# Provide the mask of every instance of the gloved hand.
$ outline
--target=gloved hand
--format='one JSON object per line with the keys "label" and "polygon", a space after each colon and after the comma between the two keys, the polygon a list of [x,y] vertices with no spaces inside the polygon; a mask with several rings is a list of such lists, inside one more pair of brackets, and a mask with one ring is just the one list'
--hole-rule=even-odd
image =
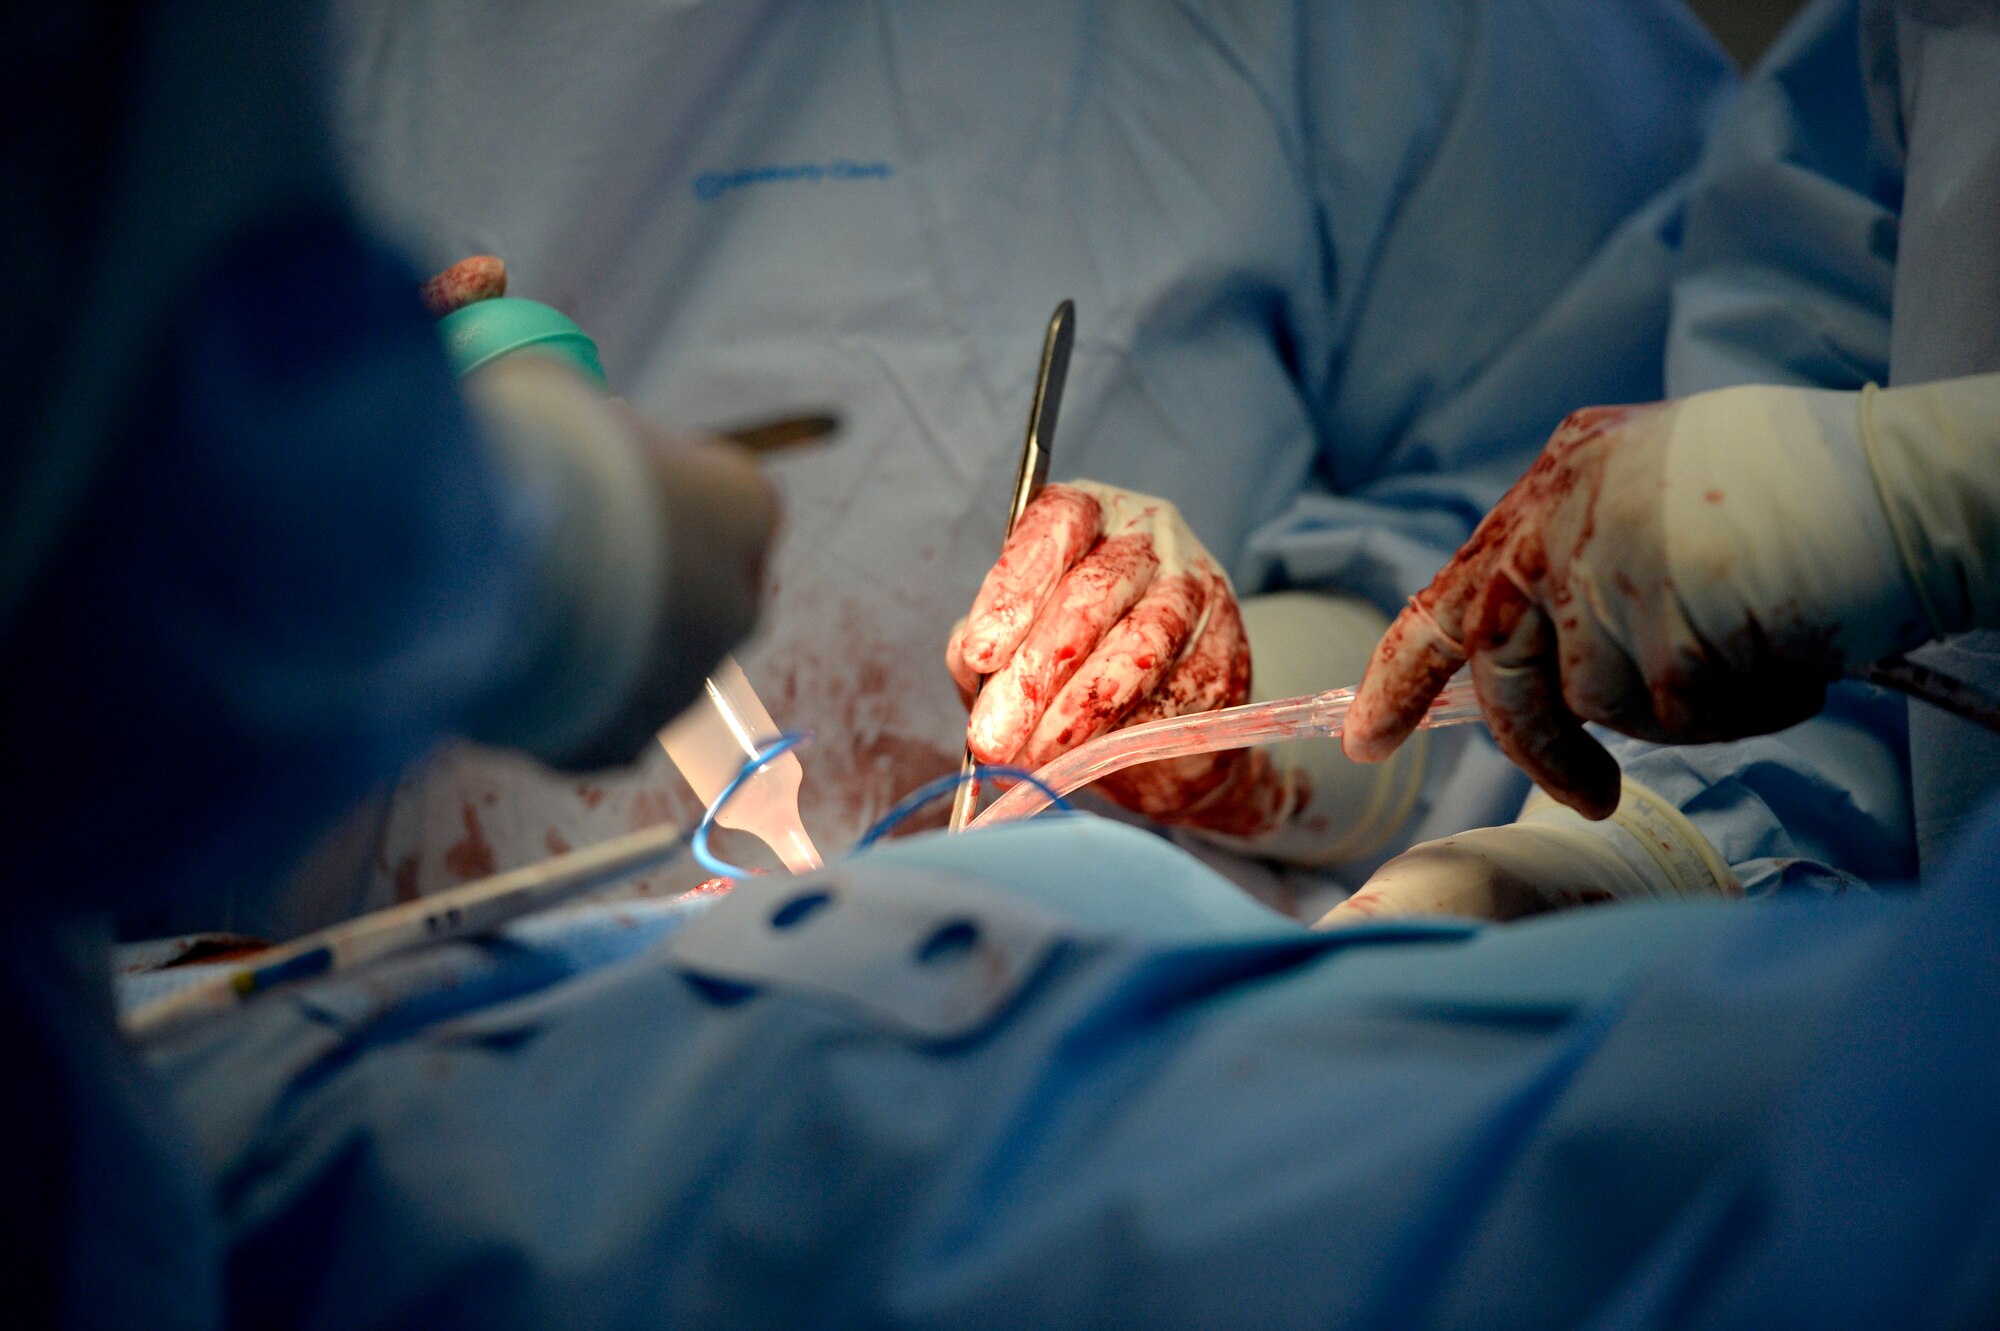
{"label": "gloved hand", "polygon": [[[658,730],[698,696],[705,676],[752,627],[776,515],[774,499],[748,452],[722,441],[664,431],[553,358],[524,355],[496,359],[464,380],[467,397],[528,532],[525,541],[534,552],[518,633],[519,667],[481,706],[465,727],[473,739],[525,750],[558,767],[590,770],[626,763],[648,750]],[[506,270],[498,258],[479,256],[460,262],[423,284],[424,303],[438,315],[505,292]]]}
{"label": "gloved hand", "polygon": [[[979,761],[1036,767],[1118,726],[1237,704],[1248,698],[1252,659],[1230,580],[1168,501],[1088,481],[1049,485],[1029,504],[947,648],[947,666],[968,699],[983,679],[968,725],[968,746]],[[1261,751],[1235,751],[1137,767],[1103,783],[1104,792],[1129,807],[1158,819],[1253,836],[1277,824],[1290,812],[1287,784]]]}
{"label": "gloved hand", "polygon": [[1315,928],[1332,928],[1391,917],[1447,915],[1499,921],[1605,901],[1692,896],[1739,897],[1743,890],[1721,857],[1676,808],[1640,784],[1628,780],[1612,820],[1593,824],[1537,792],[1515,824],[1478,829],[1420,844],[1384,864],[1354,895],[1321,918]]}
{"label": "gloved hand", "polygon": [[1468,660],[1486,719],[1501,748],[1547,790],[1591,818],[1608,816],[1619,797],[1619,769],[1581,724],[1591,720],[1654,742],[1700,742],[1775,731],[1810,716],[1845,663],[1869,661],[1971,623],[1995,609],[1996,411],[2000,375],[1906,389],[1844,393],[1761,386],[1730,389],[1647,406],[1586,409],[1565,420],[1540,457],[1378,644],[1346,726],[1344,750],[1358,761],[1380,760],[1404,740],[1444,681]]}
{"label": "gloved hand", "polygon": [[525,749],[557,767],[586,771],[628,762],[649,748],[658,729],[696,698],[709,671],[752,628],[777,512],[772,495],[747,452],[716,440],[668,433],[605,397],[563,362],[522,355],[497,361],[467,377],[466,388],[499,466],[536,528],[530,598],[519,635],[522,669],[468,732],[474,739]]}
{"label": "gloved hand", "polygon": [[420,285],[419,296],[428,312],[439,319],[471,303],[505,295],[506,275],[504,262],[496,256],[483,255],[466,258],[428,279]]}
{"label": "gloved hand", "polygon": [[568,758],[565,765],[586,769],[627,763],[650,750],[659,730],[701,696],[706,676],[754,629],[763,589],[765,562],[779,522],[775,496],[748,450],[716,437],[669,431],[643,418],[620,399],[609,404],[626,421],[660,508],[666,537],[664,580],[643,662],[623,707],[600,731],[596,741]]}

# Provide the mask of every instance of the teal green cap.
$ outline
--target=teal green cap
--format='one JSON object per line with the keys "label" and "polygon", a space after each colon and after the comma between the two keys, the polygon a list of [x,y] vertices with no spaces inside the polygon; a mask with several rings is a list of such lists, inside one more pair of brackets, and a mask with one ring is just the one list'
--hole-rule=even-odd
{"label": "teal green cap", "polygon": [[499,357],[521,350],[563,358],[608,389],[608,382],[595,344],[571,319],[552,307],[535,301],[509,297],[496,297],[467,304],[442,318],[438,326],[454,371],[462,376]]}

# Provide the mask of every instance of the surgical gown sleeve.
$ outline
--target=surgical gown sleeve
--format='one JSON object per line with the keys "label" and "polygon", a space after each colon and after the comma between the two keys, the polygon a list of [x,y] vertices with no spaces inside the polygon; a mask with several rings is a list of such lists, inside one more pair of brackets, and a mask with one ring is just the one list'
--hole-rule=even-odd
{"label": "surgical gown sleeve", "polygon": [[1254,569],[1264,582],[1357,594],[1393,615],[1467,536],[1476,520],[1529,463],[1557,422],[1578,404],[1657,398],[1675,215],[1669,188],[1694,162],[1709,107],[1729,86],[1724,58],[1678,4],[1310,6],[1300,67],[1307,176],[1318,220],[1322,289],[1298,311],[1299,373],[1315,411],[1321,455],[1313,490],[1253,538]]}
{"label": "surgical gown sleeve", "polygon": [[1788,27],[1725,116],[1704,152],[1690,193],[1668,344],[1665,388],[1674,397],[1750,382],[1853,390],[1888,378],[1890,318],[1903,176],[1893,105],[1893,60],[1889,69],[1890,91],[1870,86],[1863,27],[1859,0],[1819,0]]}
{"label": "surgical gown sleeve", "polygon": [[[90,263],[48,335],[65,347],[43,426],[20,452],[45,474],[67,473],[68,505],[45,504],[45,553],[0,639],[0,733],[6,734],[0,825],[23,896],[61,894],[66,907],[122,910],[131,930],[232,927],[275,934],[296,926],[263,890],[326,821],[463,717],[500,671],[526,592],[537,521],[504,486],[465,410],[410,267],[353,216],[318,111],[309,4],[260,7],[184,6],[136,25],[132,99],[99,217],[58,213],[57,223],[95,236]],[[9,491],[9,537],[27,528]],[[60,146],[61,125],[34,125]]]}
{"label": "surgical gown sleeve", "polygon": [[[1252,628],[1258,695],[1275,681],[1293,693],[1354,684],[1384,621],[1429,579],[1570,410],[1583,403],[1658,398],[1679,177],[1694,164],[1703,126],[1731,83],[1724,59],[1679,5],[1497,4],[1306,6],[1299,63],[1302,163],[1318,249],[1315,289],[1298,294],[1292,314],[1299,384],[1319,445],[1304,492],[1249,537],[1244,590],[1302,589],[1368,603],[1327,613],[1356,628],[1280,635]],[[1391,766],[1357,772],[1324,745],[1299,754],[1313,797],[1305,827],[1332,822],[1305,861],[1338,863],[1356,880],[1397,847],[1512,817],[1527,786],[1481,733],[1425,735]],[[1253,601],[1246,622],[1265,624]]]}
{"label": "surgical gown sleeve", "polygon": [[128,910],[127,928],[230,927],[264,934],[288,930],[258,893],[332,816],[456,724],[505,661],[506,632],[524,596],[529,545],[466,417],[407,268],[330,209],[259,223],[217,256],[147,394],[141,419],[117,443],[87,511],[28,614],[35,652],[8,655],[8,727],[20,771],[38,775],[13,787],[4,820],[51,878],[84,879]]}
{"label": "surgical gown sleeve", "polygon": [[[1690,186],[1668,346],[1666,390],[1676,396],[1743,383],[1781,383],[1848,389],[1888,379],[1889,318],[1902,180],[1894,110],[1894,64],[1856,0],[1814,4],[1786,31],[1719,125]],[[1778,734],[1722,745],[1669,748],[1604,734],[1625,773],[1678,806],[1732,866],[1748,891],[1912,880],[1918,871],[1911,811],[1906,709],[1900,700],[1863,685],[1838,685],[1820,717]]]}
{"label": "surgical gown sleeve", "polygon": [[409,286],[414,275],[352,226],[310,128],[306,5],[273,2],[52,7],[25,21],[10,12],[4,70],[15,95],[1,147],[9,323],[10,379],[0,501],[0,833],[9,861],[0,889],[0,1048],[6,1052],[8,1148],[0,1173],[0,1275],[9,1326],[207,1328],[220,1323],[213,1200],[178,1119],[113,1028],[107,915],[120,906],[135,918],[176,892],[214,895],[270,872],[275,857],[450,714],[453,674],[492,645],[481,629],[505,580],[494,492],[472,450],[441,353]]}

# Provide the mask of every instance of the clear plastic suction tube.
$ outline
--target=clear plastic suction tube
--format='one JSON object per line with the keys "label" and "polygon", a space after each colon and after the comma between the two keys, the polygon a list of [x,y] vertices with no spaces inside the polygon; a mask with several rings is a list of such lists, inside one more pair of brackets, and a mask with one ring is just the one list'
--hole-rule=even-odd
{"label": "clear plastic suction tube", "polygon": [[[1066,795],[1090,783],[1137,764],[1296,738],[1340,736],[1356,691],[1351,687],[1316,694],[1163,719],[1111,732],[1048,763],[1035,773],[1039,779],[1058,794]],[[1443,689],[1419,727],[1430,728],[1479,720],[1480,710],[1470,682],[1461,680]],[[1031,816],[1049,805],[1049,797],[1032,785],[1020,783],[1005,793],[971,823],[974,828]]]}

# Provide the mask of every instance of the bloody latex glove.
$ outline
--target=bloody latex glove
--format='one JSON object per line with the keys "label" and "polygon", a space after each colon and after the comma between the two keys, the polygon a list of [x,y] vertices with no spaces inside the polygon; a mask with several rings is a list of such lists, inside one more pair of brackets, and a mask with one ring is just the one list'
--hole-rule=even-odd
{"label": "bloody latex glove", "polygon": [[1396,749],[1450,675],[1468,663],[1486,720],[1500,748],[1550,793],[1590,818],[1606,817],[1618,802],[1620,777],[1615,761],[1582,727],[1587,720],[1657,742],[1702,742],[1766,733],[1797,723],[1820,708],[1826,685],[1848,661],[1867,660],[1930,636],[1862,446],[1861,394],[1750,386],[1644,406],[1589,408],[1566,419],[1527,474],[1499,502],[1466,544],[1388,629],[1372,657],[1342,739],[1348,756],[1370,762]]}
{"label": "bloody latex glove", "polygon": [[[1248,698],[1251,666],[1249,647],[1230,581],[1169,501],[1088,481],[1049,485],[1029,504],[947,648],[947,665],[966,697],[979,692],[968,722],[968,746],[978,761],[1034,768],[1118,726],[1241,703]],[[1287,813],[1287,790],[1260,751],[1237,751],[1133,768],[1102,785],[1111,798],[1152,817],[1250,837],[1275,824]]]}
{"label": "bloody latex glove", "polygon": [[472,303],[506,294],[506,276],[504,262],[496,256],[482,255],[462,260],[425,281],[419,286],[419,295],[429,313],[440,318]]}

